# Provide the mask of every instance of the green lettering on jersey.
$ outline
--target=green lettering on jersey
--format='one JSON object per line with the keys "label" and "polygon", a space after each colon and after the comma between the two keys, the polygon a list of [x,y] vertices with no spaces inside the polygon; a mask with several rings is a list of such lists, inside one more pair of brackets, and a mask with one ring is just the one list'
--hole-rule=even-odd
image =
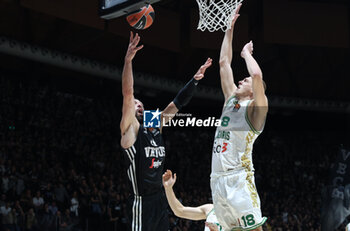
{"label": "green lettering on jersey", "polygon": [[224,127],[228,126],[230,119],[231,118],[226,116],[222,118],[222,121],[221,126]]}
{"label": "green lettering on jersey", "polygon": [[220,138],[228,140],[230,139],[230,131],[218,131],[217,136],[214,138],[219,138],[220,140]]}

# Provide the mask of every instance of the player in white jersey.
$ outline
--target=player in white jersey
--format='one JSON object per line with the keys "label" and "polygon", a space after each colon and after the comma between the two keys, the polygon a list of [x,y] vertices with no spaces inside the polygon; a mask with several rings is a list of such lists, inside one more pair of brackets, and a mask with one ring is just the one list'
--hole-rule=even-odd
{"label": "player in white jersey", "polygon": [[346,227],[345,231],[346,229],[346,231],[350,231],[350,222]]}
{"label": "player in white jersey", "polygon": [[268,102],[265,92],[265,86],[262,77],[261,69],[252,55],[253,51],[253,45],[252,41],[246,44],[241,52],[241,56],[245,61],[250,76],[245,78],[239,82],[238,86],[235,85],[231,66],[232,58],[232,41],[234,26],[236,21],[239,16],[239,6],[234,17],[231,28],[226,32],[222,43],[220,55],[220,74],[222,90],[225,98],[225,102],[221,118],[221,124],[216,131],[213,149],[212,159],[211,187],[214,206],[218,220],[224,231],[239,230],[252,230],[261,231],[266,218],[261,216],[260,201],[256,188],[254,177],[254,169],[252,161],[252,155],[253,143],[263,129],[268,109]]}
{"label": "player in white jersey", "polygon": [[167,170],[163,175],[163,185],[165,189],[167,199],[170,206],[175,215],[178,217],[191,220],[206,220],[206,225],[204,231],[221,231],[222,229],[217,220],[214,209],[213,204],[205,204],[197,207],[193,207],[183,206],[181,202],[177,199],[173,190],[173,186],[176,181],[176,174],[172,174],[171,170]]}

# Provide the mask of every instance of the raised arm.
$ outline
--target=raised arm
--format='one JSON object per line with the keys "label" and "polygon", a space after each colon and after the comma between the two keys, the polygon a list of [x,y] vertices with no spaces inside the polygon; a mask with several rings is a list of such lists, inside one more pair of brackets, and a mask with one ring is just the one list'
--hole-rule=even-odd
{"label": "raised arm", "polygon": [[253,42],[251,41],[245,45],[241,53],[242,58],[245,60],[248,71],[252,79],[253,99],[252,103],[253,109],[248,115],[255,128],[259,130],[261,129],[265,121],[266,115],[268,111],[268,102],[267,98],[265,94],[265,89],[264,85],[262,72],[258,64],[252,55],[253,53]]}
{"label": "raised arm", "polygon": [[213,209],[213,205],[211,204],[207,204],[197,207],[187,207],[183,206],[179,200],[176,197],[173,190],[173,185],[175,184],[176,180],[176,174],[172,174],[171,170],[167,170],[163,175],[163,186],[164,186],[167,199],[170,206],[175,215],[181,218],[183,218],[193,220],[205,220],[208,213]]}
{"label": "raised arm", "polygon": [[122,91],[123,99],[122,116],[120,126],[121,131],[122,139],[121,143],[124,148],[128,148],[124,146],[129,146],[130,142],[130,138],[128,135],[128,139],[123,139],[129,129],[131,125],[138,123],[135,115],[135,106],[134,91],[133,87],[134,83],[132,69],[132,61],[135,55],[138,50],[142,49],[143,45],[137,46],[140,40],[138,33],[134,36],[132,32],[130,32],[130,39],[128,49],[125,58],[124,66],[122,76]]}
{"label": "raised arm", "polygon": [[236,86],[234,82],[234,78],[233,73],[231,66],[233,49],[232,46],[233,34],[235,23],[239,16],[239,12],[241,5],[240,3],[237,9],[236,13],[232,22],[232,25],[230,29],[226,31],[221,47],[220,54],[220,62],[219,60],[220,68],[220,72],[221,86],[225,99],[225,103],[229,97],[232,96],[237,87]]}
{"label": "raised arm", "polygon": [[176,113],[184,106],[188,104],[195,92],[195,90],[198,84],[199,80],[201,80],[204,76],[206,69],[212,65],[212,59],[208,58],[204,64],[200,67],[194,76],[179,92],[172,102],[163,110],[161,117],[162,125],[163,125],[173,118]]}

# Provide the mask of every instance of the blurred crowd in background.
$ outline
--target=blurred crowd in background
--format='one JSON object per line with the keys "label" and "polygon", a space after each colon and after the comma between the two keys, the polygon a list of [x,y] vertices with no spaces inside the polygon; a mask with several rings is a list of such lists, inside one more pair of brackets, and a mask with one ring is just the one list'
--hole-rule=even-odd
{"label": "blurred crowd in background", "polygon": [[[60,91],[50,84],[17,80],[1,76],[0,83],[0,173],[1,177],[0,188],[1,195],[0,206],[1,231],[103,231],[126,230],[126,200],[130,196],[124,162],[120,146],[120,132],[119,127],[121,105],[117,105],[113,97],[102,99],[77,95]],[[256,183],[261,200],[262,212],[268,219],[263,229],[269,231],[297,231],[302,230],[313,231],[320,230],[321,189],[327,178],[331,157],[337,153],[338,141],[326,131],[280,131],[266,130],[256,142],[253,153]],[[214,129],[166,128],[164,132],[167,153],[166,168],[177,173],[177,182],[174,187],[176,195],[184,205],[195,206],[211,202],[210,184],[211,152],[214,133]],[[204,231],[204,221],[190,221],[175,217],[169,207],[170,231]]]}

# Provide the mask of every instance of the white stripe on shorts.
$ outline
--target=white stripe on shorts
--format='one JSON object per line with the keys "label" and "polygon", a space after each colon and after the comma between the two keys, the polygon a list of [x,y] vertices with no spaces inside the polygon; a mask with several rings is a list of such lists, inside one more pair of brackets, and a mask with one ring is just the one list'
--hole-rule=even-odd
{"label": "white stripe on shorts", "polygon": [[132,211],[132,231],[142,231],[142,197],[140,196],[135,196],[134,199]]}

